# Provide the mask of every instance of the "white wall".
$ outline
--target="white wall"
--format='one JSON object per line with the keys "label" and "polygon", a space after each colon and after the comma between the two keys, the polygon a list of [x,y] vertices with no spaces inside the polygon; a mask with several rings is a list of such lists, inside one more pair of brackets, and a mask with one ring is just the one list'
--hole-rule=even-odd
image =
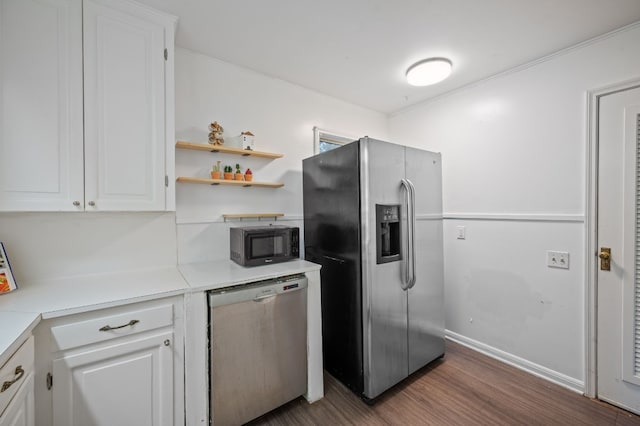
{"label": "white wall", "polygon": [[54,278],[176,265],[177,259],[176,248],[175,213],[101,213],[0,213],[0,240],[5,244],[18,284]]}
{"label": "white wall", "polygon": [[[582,388],[584,379],[584,314],[585,186],[587,125],[586,91],[640,77],[640,24],[592,43],[588,43],[533,65],[483,82],[394,115],[389,120],[390,138],[396,142],[442,152],[445,227],[446,326],[452,336],[532,369],[538,373],[575,388]],[[559,270],[546,267],[546,250],[570,251],[570,270]],[[466,226],[467,240],[456,240],[456,226]]]}
{"label": "white wall", "polygon": [[[282,153],[285,157],[275,160],[255,159],[223,154],[180,150],[176,151],[176,176],[208,177],[212,164],[219,160],[233,166],[239,162],[243,170],[250,166],[255,181],[282,182],[286,185],[279,189],[258,188],[240,188],[177,183],[176,210],[178,226],[178,254],[180,263],[222,259],[228,258],[228,226],[237,226],[238,222],[222,222],[222,213],[285,213],[285,219],[277,222],[294,226],[302,226],[302,159],[313,155],[313,126],[357,136],[368,136],[387,139],[387,121],[386,116],[249,70],[184,49],[176,49],[176,131],[178,139],[206,143],[209,123],[217,120],[224,128],[224,136],[234,136],[248,130],[255,134],[256,150]],[[246,221],[242,224],[256,225]]]}

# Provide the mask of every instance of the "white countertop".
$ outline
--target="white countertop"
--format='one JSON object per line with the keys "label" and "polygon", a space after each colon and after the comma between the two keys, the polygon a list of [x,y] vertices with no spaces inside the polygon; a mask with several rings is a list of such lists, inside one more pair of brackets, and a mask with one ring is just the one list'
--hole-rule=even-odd
{"label": "white countertop", "polygon": [[26,339],[41,319],[53,318],[72,314],[175,295],[182,294],[189,288],[176,267],[150,269],[62,278],[43,281],[21,283],[16,291],[0,295],[0,367]]}
{"label": "white countertop", "polygon": [[40,319],[40,314],[31,312],[0,312],[0,322],[1,326],[0,339],[0,368],[4,365],[10,357],[20,346],[26,340],[28,336],[38,323]]}
{"label": "white countertop", "polygon": [[88,311],[175,295],[184,293],[188,286],[175,266],[167,268],[149,269],[72,277],[22,284],[15,292],[0,296],[0,311],[40,312],[43,319],[53,318]]}
{"label": "white countertop", "polygon": [[290,275],[303,273],[320,270],[321,266],[304,260],[297,260],[256,267],[243,267],[229,260],[219,261],[185,264],[177,265],[180,271],[189,285],[191,291],[199,291],[212,290]]}
{"label": "white countertop", "polygon": [[295,274],[319,270],[321,266],[303,260],[299,260],[258,267],[243,267],[228,260],[221,261],[186,264],[175,267],[158,268],[61,278],[44,281],[21,283],[16,291],[0,296],[0,367],[25,340],[41,319],[47,319],[187,293],[216,289]]}

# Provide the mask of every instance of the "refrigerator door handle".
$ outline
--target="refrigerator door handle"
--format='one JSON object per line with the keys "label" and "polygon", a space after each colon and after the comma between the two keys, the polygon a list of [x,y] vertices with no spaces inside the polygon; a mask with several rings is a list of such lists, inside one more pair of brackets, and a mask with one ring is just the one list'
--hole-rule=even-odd
{"label": "refrigerator door handle", "polygon": [[411,216],[412,207],[411,186],[410,182],[406,179],[402,179],[401,184],[405,191],[405,204],[407,219],[407,238],[405,247],[406,249],[405,262],[405,271],[404,278],[401,282],[401,288],[405,291],[410,288],[412,278],[411,276],[412,270],[411,266],[412,258],[411,254],[412,250],[412,234],[411,229],[412,225]]}
{"label": "refrigerator door handle", "polygon": [[410,250],[411,262],[411,277],[409,285],[409,289],[413,288],[416,282],[416,261],[415,238],[416,221],[415,204],[416,206],[415,197],[415,187],[412,182],[408,179],[405,180],[409,183],[410,191],[410,214],[411,212],[410,220],[411,224],[410,229],[411,234],[410,241],[411,246]]}

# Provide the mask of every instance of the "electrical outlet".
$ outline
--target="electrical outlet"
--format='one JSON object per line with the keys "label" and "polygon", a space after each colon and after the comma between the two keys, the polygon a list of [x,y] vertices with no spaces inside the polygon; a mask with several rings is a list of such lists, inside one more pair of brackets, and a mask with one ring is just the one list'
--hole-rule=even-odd
{"label": "electrical outlet", "polygon": [[557,268],[569,269],[569,252],[551,251],[547,251],[547,266]]}

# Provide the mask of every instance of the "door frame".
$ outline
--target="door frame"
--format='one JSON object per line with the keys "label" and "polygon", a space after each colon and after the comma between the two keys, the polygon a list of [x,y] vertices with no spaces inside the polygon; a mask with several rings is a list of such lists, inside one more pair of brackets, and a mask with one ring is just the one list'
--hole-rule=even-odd
{"label": "door frame", "polygon": [[599,142],[598,138],[599,122],[599,99],[603,96],[635,88],[640,87],[640,77],[588,91],[586,100],[587,106],[587,136],[585,181],[585,258],[584,267],[586,285],[585,298],[585,317],[584,328],[585,359],[584,392],[586,397],[597,398],[597,275],[598,261],[597,255],[598,191],[598,168]]}

